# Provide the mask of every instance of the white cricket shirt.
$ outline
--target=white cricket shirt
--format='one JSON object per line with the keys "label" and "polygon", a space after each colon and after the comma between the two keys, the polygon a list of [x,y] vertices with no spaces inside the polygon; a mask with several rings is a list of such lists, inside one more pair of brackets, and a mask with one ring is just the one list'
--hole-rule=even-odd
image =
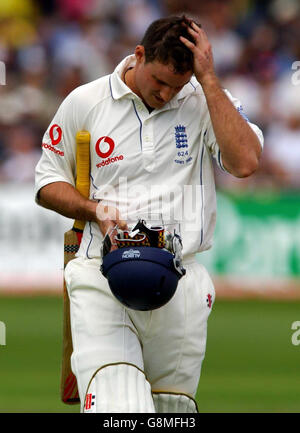
{"label": "white cricket shirt", "polygon": [[[43,138],[43,152],[36,169],[36,193],[45,185],[62,180],[75,186],[76,172],[76,152],[75,135],[78,130],[87,130],[91,133],[90,152],[91,157],[90,190],[90,199],[103,200],[107,204],[118,208],[123,218],[134,220],[136,215],[162,214],[164,221],[180,222],[184,256],[206,250],[211,247],[216,218],[216,199],[212,156],[223,171],[221,155],[213,130],[203,90],[195,77],[168,103],[162,109],[155,109],[150,113],[140,98],[131,91],[121,79],[124,70],[134,65],[135,56],[128,56],[117,67],[113,73],[77,88],[68,95],[59,108]],[[96,223],[88,222],[85,228],[78,256],[99,257],[102,236]],[[263,146],[263,135],[256,125],[249,123],[256,134]],[[243,116],[241,104],[226,91],[230,99]]]}

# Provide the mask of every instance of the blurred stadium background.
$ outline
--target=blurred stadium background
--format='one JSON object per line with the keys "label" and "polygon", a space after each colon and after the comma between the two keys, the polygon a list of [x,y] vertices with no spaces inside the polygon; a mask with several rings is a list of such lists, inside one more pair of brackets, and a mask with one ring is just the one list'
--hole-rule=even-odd
{"label": "blurred stadium background", "polygon": [[218,198],[218,217],[214,248],[198,257],[208,268],[216,284],[217,300],[209,322],[208,346],[197,397],[201,412],[300,412],[299,376],[300,347],[292,344],[292,323],[300,320],[300,81],[296,62],[300,60],[300,4],[298,0],[214,0],[210,1],[178,0],[0,0],[0,60],[6,71],[0,82],[0,319],[6,326],[6,345],[0,345],[0,412],[78,412],[78,406],[63,405],[59,399],[59,385],[62,317],[62,252],[63,232],[70,227],[71,221],[38,207],[33,196],[34,169],[41,153],[41,138],[59,105],[69,92],[77,86],[111,72],[121,59],[132,52],[150,21],[165,15],[184,12],[201,22],[212,43],[216,70],[222,84],[241,100],[246,115],[264,131],[265,147],[259,171],[249,179],[237,180],[216,170]]}

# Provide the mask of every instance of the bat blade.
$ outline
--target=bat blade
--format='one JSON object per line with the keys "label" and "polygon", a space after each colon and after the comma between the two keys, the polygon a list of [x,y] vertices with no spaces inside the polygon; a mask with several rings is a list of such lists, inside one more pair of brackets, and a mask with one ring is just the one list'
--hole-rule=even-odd
{"label": "bat blade", "polygon": [[[65,281],[64,280],[63,289],[63,336],[64,334],[63,343],[63,353],[61,369],[61,399],[64,403],[71,404],[79,403],[79,398],[76,378],[72,372],[71,367],[71,356],[73,351],[73,347],[71,335],[70,310],[70,302]],[[64,269],[71,260],[75,258],[75,255],[79,249],[82,235],[82,230],[76,230],[74,228],[64,233]]]}

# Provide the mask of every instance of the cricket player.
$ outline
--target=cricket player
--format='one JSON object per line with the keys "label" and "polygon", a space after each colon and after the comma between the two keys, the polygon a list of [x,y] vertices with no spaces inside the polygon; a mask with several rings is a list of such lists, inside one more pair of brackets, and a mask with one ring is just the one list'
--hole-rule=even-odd
{"label": "cricket player", "polygon": [[[214,285],[204,266],[195,260],[195,254],[211,248],[216,216],[216,199],[212,157],[221,169],[239,178],[250,176],[257,169],[263,144],[263,137],[259,128],[248,120],[239,101],[222,88],[215,73],[211,45],[202,27],[184,16],[172,17],[157,20],[151,24],[133,54],[124,59],[111,74],[75,89],[62,103],[43,138],[43,153],[36,169],[36,195],[38,203],[67,217],[87,221],[77,258],[69,262],[65,270],[65,278],[69,295],[73,351],[71,365],[77,380],[82,412],[198,412],[195,398],[206,348],[207,322],[215,297]],[[101,263],[100,249],[103,238],[109,229],[117,225],[122,229],[126,229],[128,218],[140,211],[159,212],[164,216],[180,222],[183,247],[183,264],[187,273],[179,282],[175,295],[165,306],[152,311],[138,311],[127,308],[114,298],[104,277],[99,270]],[[76,170],[75,135],[80,129],[90,132],[90,197],[85,199],[75,188]]]}

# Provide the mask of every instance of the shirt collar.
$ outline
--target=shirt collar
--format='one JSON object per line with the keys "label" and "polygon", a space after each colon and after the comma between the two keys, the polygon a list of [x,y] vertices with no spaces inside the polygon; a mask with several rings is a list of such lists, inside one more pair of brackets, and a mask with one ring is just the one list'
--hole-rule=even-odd
{"label": "shirt collar", "polygon": [[119,63],[110,77],[110,85],[111,95],[114,100],[118,100],[127,95],[131,95],[131,99],[136,96],[127,85],[123,82],[122,77],[125,70],[135,65],[135,55],[130,55],[125,58]]}
{"label": "shirt collar", "polygon": [[[132,92],[130,88],[123,82],[122,77],[124,73],[127,69],[135,66],[136,61],[134,55],[130,55],[126,57],[119,63],[110,77],[110,85],[111,95],[114,100],[120,99],[126,96],[133,100],[139,97],[136,94]],[[196,87],[200,85],[199,84],[193,75],[191,79],[173,99],[162,108],[162,110],[170,108],[175,108],[179,106],[179,101],[195,91]]]}

